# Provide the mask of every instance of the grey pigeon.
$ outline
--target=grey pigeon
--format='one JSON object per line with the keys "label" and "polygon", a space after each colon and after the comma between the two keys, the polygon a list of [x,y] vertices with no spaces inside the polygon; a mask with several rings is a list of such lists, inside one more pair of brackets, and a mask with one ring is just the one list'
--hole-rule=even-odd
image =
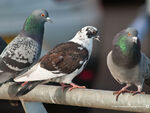
{"label": "grey pigeon", "polygon": [[91,55],[92,51],[93,43],[93,39],[99,39],[99,35],[98,37],[97,33],[98,32],[96,28],[91,26],[87,26],[78,31],[77,33],[73,39],[65,43],[62,43],[56,46],[55,48],[48,52],[48,54],[47,54],[41,58],[39,62],[35,65],[28,71],[20,76],[17,77],[13,80],[16,82],[25,82],[21,89],[20,90],[17,94],[17,96],[20,96],[25,94],[31,90],[37,85],[42,82],[48,80],[61,83],[62,86],[65,87],[65,84],[70,84],[71,86],[72,87],[68,90],[72,90],[74,88],[85,88],[85,86],[79,86],[73,83],[72,84],[72,79],[76,76],[83,70],[89,59]]}
{"label": "grey pigeon", "polygon": [[38,10],[33,11],[26,20],[23,27],[22,31],[17,35],[13,41],[11,41],[1,54],[0,57],[0,84],[2,84],[12,79],[17,76],[18,76],[18,74],[26,69],[36,63],[40,55],[41,51],[43,37],[44,31],[44,23],[51,20],[50,19],[48,16],[48,12],[47,11],[42,9],[38,9]]}
{"label": "grey pigeon", "polygon": [[[110,51],[107,57],[107,64],[110,71],[115,80],[119,82],[121,84],[125,83],[127,85],[120,90],[115,92],[114,94],[117,94],[116,99],[117,101],[119,96],[119,95],[126,92],[131,93],[134,95],[138,93],[144,93],[142,91],[144,80],[150,78],[150,59],[145,55],[141,51],[141,47],[140,42],[138,38],[138,33],[136,29],[132,28],[128,28],[118,33],[115,37],[113,41],[113,47],[112,51]],[[134,85],[137,87],[137,91],[130,91],[126,89],[132,85]]]}
{"label": "grey pigeon", "polygon": [[0,54],[1,54],[7,45],[7,43],[5,41],[5,39],[4,41],[2,37],[0,37]]}

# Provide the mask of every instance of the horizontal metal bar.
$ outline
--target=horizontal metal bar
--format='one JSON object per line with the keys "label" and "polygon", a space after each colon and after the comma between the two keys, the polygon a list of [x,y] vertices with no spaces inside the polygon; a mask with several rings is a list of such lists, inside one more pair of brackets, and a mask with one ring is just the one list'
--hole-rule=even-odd
{"label": "horizontal metal bar", "polygon": [[[141,112],[150,112],[150,95],[142,94],[138,94],[134,96],[133,96],[130,94],[126,94],[120,95],[118,101],[116,101],[116,99],[114,95],[113,96],[113,91],[96,90],[92,89],[73,89],[72,91],[68,91],[66,90],[63,92],[61,87],[57,86],[41,85],[39,85],[26,95],[18,98],[26,101],[32,101],[56,104],[70,105],[74,106],[78,106],[96,108],[100,108],[109,109],[126,111]],[[0,88],[0,99],[17,100],[19,99],[17,98],[12,97],[13,94],[16,93],[16,89],[15,87],[11,88],[9,87],[9,83],[7,83]]]}

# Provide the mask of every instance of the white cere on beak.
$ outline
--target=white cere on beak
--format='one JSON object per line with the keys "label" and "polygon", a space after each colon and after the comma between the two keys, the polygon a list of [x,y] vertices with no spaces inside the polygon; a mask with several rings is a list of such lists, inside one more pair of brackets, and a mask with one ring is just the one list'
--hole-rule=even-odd
{"label": "white cere on beak", "polygon": [[50,17],[48,17],[46,18],[47,22],[49,22],[53,23],[53,22]]}
{"label": "white cere on beak", "polygon": [[100,39],[100,36],[98,34],[95,38],[95,40],[97,40],[98,42],[102,41]]}
{"label": "white cere on beak", "polygon": [[132,37],[132,41],[135,43],[137,43],[137,37]]}

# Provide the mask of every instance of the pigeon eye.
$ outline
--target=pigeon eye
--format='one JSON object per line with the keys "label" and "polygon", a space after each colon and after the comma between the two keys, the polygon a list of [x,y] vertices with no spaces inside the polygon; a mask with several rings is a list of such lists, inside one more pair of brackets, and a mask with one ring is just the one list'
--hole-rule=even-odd
{"label": "pigeon eye", "polygon": [[45,17],[45,14],[42,13],[41,16],[44,17]]}
{"label": "pigeon eye", "polygon": [[86,31],[89,31],[89,28],[87,28]]}
{"label": "pigeon eye", "polygon": [[130,32],[128,32],[128,36],[131,36]]}

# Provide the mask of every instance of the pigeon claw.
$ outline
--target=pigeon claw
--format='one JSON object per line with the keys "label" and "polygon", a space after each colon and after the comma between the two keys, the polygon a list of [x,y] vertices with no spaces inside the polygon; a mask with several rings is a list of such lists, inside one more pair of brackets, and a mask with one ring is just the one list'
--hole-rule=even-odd
{"label": "pigeon claw", "polygon": [[115,95],[116,95],[116,101],[118,101],[118,99],[121,93],[122,94],[128,92],[128,93],[132,92],[127,89],[123,89],[125,88],[122,89],[118,91],[116,91],[112,94]]}
{"label": "pigeon claw", "polygon": [[65,89],[71,86],[69,85],[65,85],[64,83],[60,83],[60,84],[62,88],[63,93]]}
{"label": "pigeon claw", "polygon": [[145,92],[139,91],[130,91],[130,93],[134,93],[131,95],[133,96],[137,94],[145,94]]}
{"label": "pigeon claw", "polygon": [[73,83],[71,83],[69,84],[73,87],[69,88],[69,91],[73,90],[71,89],[80,88],[87,88],[84,86],[79,86]]}

